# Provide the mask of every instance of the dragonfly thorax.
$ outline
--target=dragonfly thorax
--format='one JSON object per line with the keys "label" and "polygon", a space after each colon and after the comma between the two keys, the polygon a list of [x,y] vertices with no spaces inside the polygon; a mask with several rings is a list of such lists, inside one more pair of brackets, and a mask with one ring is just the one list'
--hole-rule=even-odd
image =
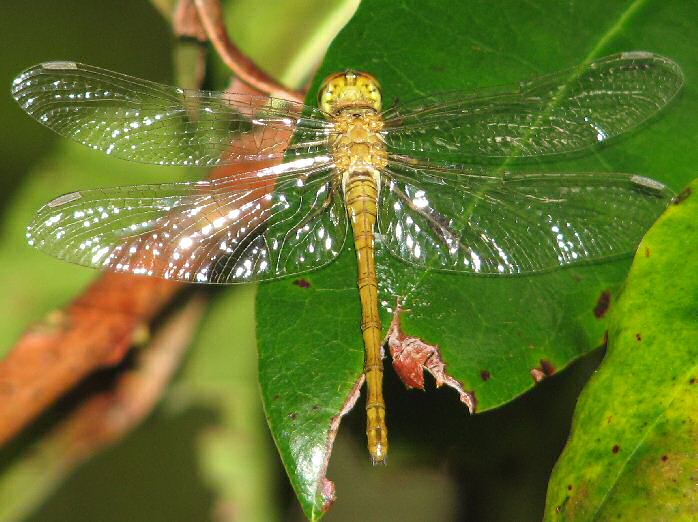
{"label": "dragonfly thorax", "polygon": [[382,135],[383,121],[379,114],[369,109],[357,113],[354,109],[348,109],[336,115],[333,119],[334,131],[329,140],[331,153],[337,170],[341,172],[360,169],[382,170],[387,164],[387,152],[385,142]]}

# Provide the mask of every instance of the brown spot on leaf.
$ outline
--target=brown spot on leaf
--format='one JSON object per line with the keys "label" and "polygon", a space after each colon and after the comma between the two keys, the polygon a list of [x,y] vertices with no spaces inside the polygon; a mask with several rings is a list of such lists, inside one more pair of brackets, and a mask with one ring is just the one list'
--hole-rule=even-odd
{"label": "brown spot on leaf", "polygon": [[691,385],[696,383],[696,378],[692,378],[689,380],[689,384],[691,384]]}
{"label": "brown spot on leaf", "polygon": [[333,504],[336,499],[335,488],[334,482],[324,477],[322,479],[320,491],[322,498],[323,502],[322,507],[322,511],[326,513],[330,510]]}
{"label": "brown spot on leaf", "polygon": [[540,363],[539,367],[531,369],[530,373],[535,382],[538,383],[547,377],[551,376],[555,374],[556,370],[553,364],[549,361],[545,359],[542,359],[538,362]]}
{"label": "brown spot on leaf", "polygon": [[561,505],[562,510],[569,520],[581,520],[580,511],[585,514],[589,503],[589,485],[585,482],[575,483],[574,491],[566,495]]}
{"label": "brown spot on leaf", "polygon": [[461,400],[468,408],[471,413],[475,413],[477,406],[477,400],[473,392],[465,390],[462,384],[447,373],[445,364],[439,350],[438,346],[429,344],[417,337],[406,336],[401,330],[400,323],[400,315],[402,311],[399,300],[397,304],[388,334],[387,342],[393,362],[393,366],[397,374],[408,389],[413,388],[424,390],[424,370],[428,371],[435,379],[437,388],[445,384],[458,392]]}
{"label": "brown spot on leaf", "polygon": [[617,444],[612,447],[612,451],[615,455],[616,454],[620,451],[620,446]]}
{"label": "brown spot on leaf", "polygon": [[612,422],[613,416],[608,416],[607,419],[607,424],[610,424]]}
{"label": "brown spot on leaf", "polygon": [[279,394],[275,394],[273,397],[274,402],[275,401],[277,401],[281,398]]}
{"label": "brown spot on leaf", "polygon": [[310,282],[304,279],[298,279],[293,281],[293,284],[301,288],[308,288],[311,286]]}
{"label": "brown spot on leaf", "polygon": [[668,456],[666,455],[662,455],[661,459],[664,463],[665,462],[668,460]]}
{"label": "brown spot on leaf", "polygon": [[552,363],[549,360],[543,359],[540,360],[541,368],[546,376],[551,376],[555,374],[556,370]]}
{"label": "brown spot on leaf", "polygon": [[296,412],[293,412],[288,415],[288,417],[293,421],[295,421],[296,420],[298,415],[297,414]]}
{"label": "brown spot on leaf", "polygon": [[646,257],[650,257],[650,251],[649,247],[645,247],[645,252],[644,250],[645,256]]}
{"label": "brown spot on leaf", "polygon": [[542,370],[541,370],[537,368],[530,369],[530,373],[533,379],[536,383],[540,383],[545,377],[545,375]]}
{"label": "brown spot on leaf", "polygon": [[570,484],[567,485],[567,490],[570,491],[573,489],[573,486]]}
{"label": "brown spot on leaf", "polygon": [[490,372],[486,370],[482,370],[480,373],[480,376],[483,381],[488,381],[491,377],[491,376]]}
{"label": "brown spot on leaf", "polygon": [[600,319],[604,317],[610,305],[611,299],[611,294],[609,290],[604,290],[601,294],[594,309],[594,313],[595,317]]}
{"label": "brown spot on leaf", "polygon": [[637,333],[636,332],[635,337],[638,342],[641,342],[642,340],[642,338],[641,333]]}
{"label": "brown spot on leaf", "polygon": [[680,204],[688,198],[692,194],[692,190],[689,186],[681,192],[676,196],[673,198],[672,202],[675,206]]}

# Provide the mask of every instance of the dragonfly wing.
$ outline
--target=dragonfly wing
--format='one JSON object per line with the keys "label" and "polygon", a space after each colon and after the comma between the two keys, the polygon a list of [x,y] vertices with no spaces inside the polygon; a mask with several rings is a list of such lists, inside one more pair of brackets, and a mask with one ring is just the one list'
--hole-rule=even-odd
{"label": "dragonfly wing", "polygon": [[53,200],[39,210],[27,233],[30,244],[56,257],[85,266],[135,274],[143,274],[177,281],[222,284],[268,280],[312,270],[331,262],[342,248],[347,233],[346,214],[340,198],[330,190],[332,183],[331,166],[327,161],[309,165],[307,160],[297,160],[305,163],[303,168],[288,164],[212,181],[133,186],[89,190],[67,194]]}
{"label": "dragonfly wing", "polygon": [[410,263],[439,270],[485,274],[517,274],[538,272],[576,263],[606,259],[629,253],[634,250],[645,232],[671,200],[672,192],[658,181],[636,175],[612,173],[531,173],[496,175],[483,170],[451,169],[410,165],[393,161],[386,170],[380,195],[379,226],[382,241],[392,254]]}
{"label": "dragonfly wing", "polygon": [[319,110],[286,100],[249,95],[207,91],[191,91],[159,84],[91,66],[72,62],[49,62],[32,67],[20,74],[13,82],[12,95],[24,111],[62,136],[117,157],[139,162],[172,165],[212,166],[242,161],[274,159],[283,157],[291,133],[296,132],[293,151],[297,157],[310,157],[325,151],[326,131],[331,125]]}
{"label": "dragonfly wing", "polygon": [[667,58],[646,52],[630,52],[610,56],[595,62],[521,83],[518,89],[504,88],[493,94],[482,95],[457,92],[427,97],[389,109],[384,115],[386,122],[385,138],[390,152],[431,160],[479,160],[569,153],[583,149],[633,129],[664,107],[679,91],[683,83],[683,75],[678,65]]}

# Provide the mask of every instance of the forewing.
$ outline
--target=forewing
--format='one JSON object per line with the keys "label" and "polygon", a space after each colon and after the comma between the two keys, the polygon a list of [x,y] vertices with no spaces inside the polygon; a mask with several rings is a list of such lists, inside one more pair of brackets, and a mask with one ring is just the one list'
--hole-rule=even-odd
{"label": "forewing", "polygon": [[56,257],[85,266],[134,274],[143,274],[176,281],[226,284],[273,279],[318,268],[333,260],[342,248],[346,235],[346,214],[340,198],[330,190],[332,184],[331,165],[327,162],[300,160],[295,163],[213,181],[117,187],[76,192],[56,198],[39,210],[27,233],[29,243]]}
{"label": "forewing", "polygon": [[462,160],[474,162],[497,158],[526,157],[574,152],[604,141],[634,128],[655,114],[675,96],[683,84],[683,75],[678,65],[667,58],[644,52],[630,52],[610,56],[593,63],[523,82],[518,89],[504,88],[495,94],[482,95],[457,92],[427,97],[392,108],[384,114],[386,122],[385,138],[389,148],[393,153],[426,159]]}
{"label": "forewing", "polygon": [[480,274],[513,274],[534,273],[576,263],[601,260],[626,254],[634,250],[645,232],[667,205],[672,196],[671,191],[659,182],[636,175],[612,173],[557,173],[493,175],[484,170],[452,170],[413,166],[391,161],[380,193],[379,222],[382,243],[396,256],[408,262],[433,269]]}
{"label": "forewing", "polygon": [[47,127],[62,135],[92,148],[123,159],[153,164],[211,166],[242,161],[283,158],[291,133],[296,132],[293,149],[296,157],[311,157],[325,151],[326,133],[331,126],[319,110],[286,100],[226,92],[192,91],[159,84],[91,66],[72,62],[49,62],[32,67],[20,74],[13,82],[12,94],[23,110]]}

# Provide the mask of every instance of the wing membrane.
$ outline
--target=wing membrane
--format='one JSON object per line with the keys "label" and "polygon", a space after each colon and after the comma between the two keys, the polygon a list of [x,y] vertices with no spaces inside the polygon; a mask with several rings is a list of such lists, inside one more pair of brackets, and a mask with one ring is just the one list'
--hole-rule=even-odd
{"label": "wing membrane", "polygon": [[497,176],[484,170],[452,169],[410,165],[394,161],[389,166],[380,196],[379,225],[382,240],[391,253],[410,263],[441,270],[482,274],[512,274],[533,273],[581,262],[602,260],[629,253],[636,247],[642,236],[670,201],[672,192],[657,181],[629,174],[573,173],[509,174]]}
{"label": "wing membrane", "polygon": [[155,83],[91,66],[72,62],[50,62],[27,69],[14,80],[12,88],[13,97],[27,113],[59,134],[90,147],[123,159],[154,164],[212,166],[241,161],[283,158],[291,132],[296,132],[293,149],[296,157],[308,157],[323,152],[326,132],[332,123],[324,121],[321,111],[297,103],[279,99],[223,92],[191,91]]}
{"label": "wing membrane", "polygon": [[519,89],[503,89],[498,94],[482,95],[457,92],[426,97],[385,111],[386,141],[391,152],[432,160],[463,160],[476,161],[490,158],[521,157],[567,153],[583,149],[632,129],[656,113],[674,97],[683,84],[683,75],[678,65],[664,57],[642,51],[614,55],[587,65],[559,72],[521,83]]}
{"label": "wing membrane", "polygon": [[86,266],[134,274],[143,274],[177,281],[226,284],[273,279],[318,268],[333,260],[342,248],[346,235],[346,214],[341,201],[331,190],[331,165],[326,158],[324,162],[307,160],[213,181],[117,187],[76,192],[57,198],[40,209],[26,234],[31,244],[58,258]]}

